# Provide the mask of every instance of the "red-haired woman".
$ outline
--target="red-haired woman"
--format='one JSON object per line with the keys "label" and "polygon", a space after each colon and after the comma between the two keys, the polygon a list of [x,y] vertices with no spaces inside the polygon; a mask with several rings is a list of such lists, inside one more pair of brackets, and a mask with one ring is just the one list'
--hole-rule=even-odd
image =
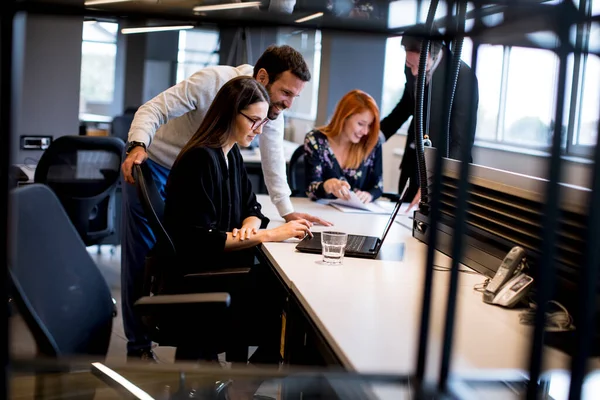
{"label": "red-haired woman", "polygon": [[306,135],[304,144],[306,175],[308,184],[307,195],[314,200],[324,198],[338,198],[349,199],[349,190],[354,191],[362,202],[368,203],[378,198],[383,192],[382,167],[382,149],[379,137],[379,109],[371,96],[359,90],[353,90],[345,95],[338,104],[329,125],[311,131]]}

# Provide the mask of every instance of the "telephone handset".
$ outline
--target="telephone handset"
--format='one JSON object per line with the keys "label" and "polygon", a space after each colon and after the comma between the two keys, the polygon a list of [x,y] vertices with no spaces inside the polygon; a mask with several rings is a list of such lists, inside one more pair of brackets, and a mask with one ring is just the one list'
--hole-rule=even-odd
{"label": "telephone handset", "polygon": [[495,275],[486,287],[483,296],[483,301],[487,303],[500,305],[506,307],[511,307],[517,304],[528,292],[534,279],[522,272],[526,253],[523,248],[517,246],[512,248],[508,254],[504,258]]}

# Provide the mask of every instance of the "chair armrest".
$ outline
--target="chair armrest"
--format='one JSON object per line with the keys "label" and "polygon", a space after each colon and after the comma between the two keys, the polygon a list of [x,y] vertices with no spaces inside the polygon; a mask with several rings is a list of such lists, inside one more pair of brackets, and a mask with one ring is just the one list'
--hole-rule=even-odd
{"label": "chair armrest", "polygon": [[240,274],[247,274],[250,272],[250,268],[245,268],[239,267],[241,268],[232,268],[222,269],[211,271],[202,272],[198,273],[188,274],[184,276],[184,279],[199,279],[207,277],[220,276],[227,276],[231,275],[232,276]]}
{"label": "chair armrest", "polygon": [[205,309],[206,308],[227,308],[230,303],[230,295],[227,293],[218,292],[214,293],[196,293],[169,295],[145,296],[139,299],[135,303],[135,307],[143,314],[153,314],[159,312],[172,312],[176,310],[180,311],[183,308]]}

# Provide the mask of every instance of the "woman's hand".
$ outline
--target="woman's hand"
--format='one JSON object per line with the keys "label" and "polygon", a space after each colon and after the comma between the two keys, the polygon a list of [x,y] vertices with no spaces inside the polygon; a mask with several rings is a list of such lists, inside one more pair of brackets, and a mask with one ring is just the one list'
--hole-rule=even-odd
{"label": "woman's hand", "polygon": [[363,191],[358,191],[358,190],[355,192],[360,201],[364,203],[365,204],[372,202],[373,198],[373,197],[369,192]]}
{"label": "woman's hand", "polygon": [[232,237],[234,238],[239,237],[239,240],[242,241],[249,239],[256,234],[259,230],[255,227],[242,226],[241,228],[234,228],[232,231]]}
{"label": "woman's hand", "polygon": [[286,240],[293,237],[300,239],[303,239],[307,235],[312,236],[310,229],[311,223],[304,219],[299,219],[297,220],[293,220],[281,226],[265,231],[268,234],[267,241],[273,242],[277,242]]}
{"label": "woman's hand", "polygon": [[348,182],[335,178],[331,178],[323,183],[323,187],[326,193],[331,194],[338,198],[341,198],[346,200],[350,200],[350,186]]}
{"label": "woman's hand", "polygon": [[253,217],[249,217],[244,220],[241,228],[234,228],[232,231],[232,237],[234,238],[239,237],[240,242],[249,239],[256,235],[259,229],[261,224],[261,220],[257,217]]}

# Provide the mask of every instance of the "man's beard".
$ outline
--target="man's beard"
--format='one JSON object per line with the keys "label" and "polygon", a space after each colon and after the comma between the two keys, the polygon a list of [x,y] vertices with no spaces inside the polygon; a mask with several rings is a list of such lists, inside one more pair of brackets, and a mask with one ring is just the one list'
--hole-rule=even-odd
{"label": "man's beard", "polygon": [[[285,105],[283,103],[279,102],[277,103],[270,103],[267,117],[271,120],[273,120],[277,119],[280,113],[286,109]],[[268,93],[270,97],[272,96],[271,91],[271,83],[266,86],[267,93]],[[279,113],[275,108],[275,107],[279,108]]]}
{"label": "man's beard", "polygon": [[[277,119],[280,113],[286,109],[284,105],[281,103],[272,103],[274,104],[270,104],[267,117],[271,120],[273,120]],[[276,107],[280,110],[282,111],[277,111]]]}

